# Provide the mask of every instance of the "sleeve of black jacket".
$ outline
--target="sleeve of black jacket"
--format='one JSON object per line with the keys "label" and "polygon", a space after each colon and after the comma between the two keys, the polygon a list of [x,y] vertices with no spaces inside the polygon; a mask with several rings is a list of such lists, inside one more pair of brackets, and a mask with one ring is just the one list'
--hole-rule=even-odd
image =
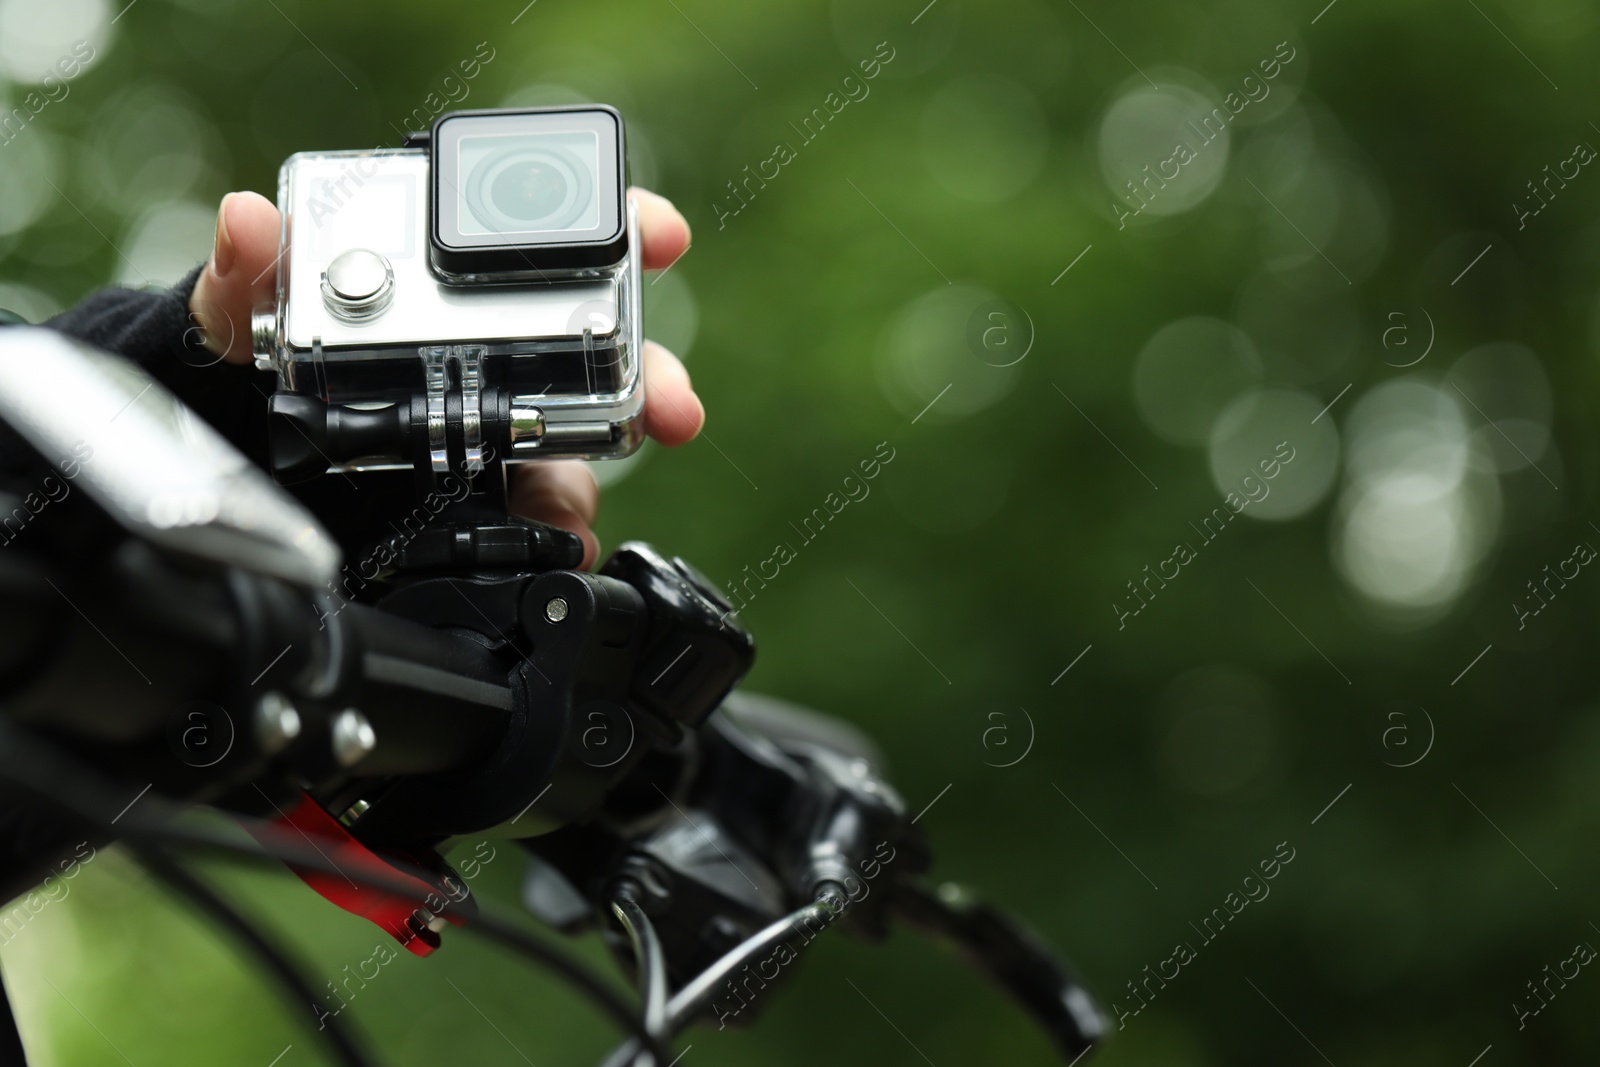
{"label": "sleeve of black jacket", "polygon": [[100,290],[44,325],[136,362],[250,457],[263,463],[266,456],[266,404],[274,386],[272,373],[224,362],[204,347],[204,335],[192,319],[187,306],[203,266],[192,271],[173,289],[156,291],[110,288]]}
{"label": "sleeve of black jacket", "polygon": [[[269,464],[267,403],[277,384],[274,373],[224,362],[203,347],[203,335],[188,313],[188,304],[202,268],[196,268],[175,287],[164,292],[109,288],[96,292],[71,309],[43,324],[136,362],[255,462],[264,467]],[[368,544],[393,532],[390,517],[406,511],[414,489],[409,472],[372,472],[359,477],[320,478],[291,488],[291,493],[318,515],[342,545]],[[0,470],[9,467],[20,449],[7,427],[0,423]]]}

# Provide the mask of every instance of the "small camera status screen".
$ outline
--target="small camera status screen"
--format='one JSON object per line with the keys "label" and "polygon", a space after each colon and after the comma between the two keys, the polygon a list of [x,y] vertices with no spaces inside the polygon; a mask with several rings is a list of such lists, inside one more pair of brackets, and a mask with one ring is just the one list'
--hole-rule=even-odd
{"label": "small camera status screen", "polygon": [[[326,263],[344,251],[363,247],[395,259],[409,258],[416,253],[419,181],[412,175],[382,175],[353,183],[347,181],[342,189],[331,179],[314,182],[295,233],[299,241],[309,240],[311,253],[317,261]],[[349,166],[345,163],[335,178],[344,178]],[[404,226],[396,226],[396,220],[404,220]]]}
{"label": "small camera status screen", "polygon": [[614,239],[623,227],[620,126],[613,112],[602,109],[457,114],[439,122],[433,147],[437,241],[450,248],[479,249],[600,242]]}

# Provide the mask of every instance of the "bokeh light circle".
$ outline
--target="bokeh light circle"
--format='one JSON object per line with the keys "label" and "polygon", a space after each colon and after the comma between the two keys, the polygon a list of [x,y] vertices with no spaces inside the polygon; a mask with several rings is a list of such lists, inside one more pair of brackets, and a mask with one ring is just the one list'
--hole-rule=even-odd
{"label": "bokeh light circle", "polygon": [[58,301],[42,290],[27,285],[0,283],[0,308],[21,316],[28,322],[37,324],[60,312],[62,308]]}
{"label": "bokeh light circle", "polygon": [[1549,380],[1537,356],[1527,347],[1509,343],[1495,343],[1475,348],[1457,359],[1446,376],[1446,388],[1455,391],[1466,405],[1465,417],[1475,427],[1472,431],[1473,455],[1488,460],[1491,469],[1504,474],[1534,466],[1550,445],[1553,402]]}
{"label": "bokeh light circle", "polygon": [[147,83],[117,95],[107,102],[97,119],[96,130],[83,149],[84,182],[98,195],[130,215],[219,186],[230,165],[223,135],[201,114],[196,102],[170,86]]}
{"label": "bokeh light circle", "polygon": [[118,242],[122,252],[117,261],[116,283],[133,287],[152,285],[171,286],[180,280],[210,254],[215,234],[216,206],[193,202],[177,201],[152,209],[135,222],[128,237]]}
{"label": "bokeh light circle", "polygon": [[111,10],[109,0],[0,0],[0,76],[21,83],[41,83],[47,77],[62,79],[57,63],[65,58],[82,62],[84,55],[73,51],[80,42],[94,49],[93,63],[104,49],[110,33]]}
{"label": "bokeh light circle", "polygon": [[1261,382],[1261,362],[1251,338],[1226,322],[1210,317],[1190,317],[1168,324],[1150,337],[1135,360],[1134,396],[1141,415],[1153,431],[1166,440],[1181,445],[1200,445],[1206,443],[1217,415],[1237,396]]}
{"label": "bokeh light circle", "polygon": [[[1100,170],[1117,202],[1142,216],[1172,216],[1195,208],[1216,190],[1227,168],[1232,137],[1231,116],[1225,107],[1211,102],[1222,98],[1209,88],[1205,94],[1182,85],[1167,83],[1154,88],[1142,81],[1118,98],[1101,119],[1098,140]],[[1228,120],[1225,124],[1212,114],[1214,109]],[[1209,129],[1204,125],[1208,116],[1213,120]]]}
{"label": "bokeh light circle", "polygon": [[977,309],[998,299],[995,294],[974,286],[959,283],[937,288],[908,302],[890,321],[879,344],[876,363],[880,387],[891,404],[908,417],[922,416],[927,421],[941,421],[981,411],[1009,392],[1018,374],[1018,367],[995,367],[976,358],[967,343],[968,325]]}
{"label": "bokeh light circle", "polygon": [[1237,399],[1218,416],[1211,431],[1208,459],[1215,486],[1222,494],[1235,494],[1244,503],[1241,514],[1261,520],[1288,520],[1305,514],[1328,496],[1338,473],[1340,441],[1334,422],[1321,412],[1327,403],[1307,393],[1281,388],[1256,390]]}
{"label": "bokeh light circle", "polygon": [[1467,427],[1459,399],[1426,380],[1413,377],[1386,383],[1371,390],[1352,405],[1347,422],[1349,475],[1357,483],[1391,478],[1399,474],[1425,475],[1426,483],[1412,483],[1412,489],[1425,490],[1424,499],[1431,500],[1455,489],[1465,474],[1468,458]]}
{"label": "bokeh light circle", "polygon": [[69,209],[58,190],[66,179],[60,172],[57,145],[44,130],[30,127],[6,145],[3,166],[5,181],[0,197],[0,235],[14,233],[28,227],[56,205]]}
{"label": "bokeh light circle", "polygon": [[698,332],[699,313],[697,300],[689,282],[681,271],[674,270],[647,277],[643,287],[643,308],[650,338],[664,346],[686,362],[689,357]]}
{"label": "bokeh light circle", "polygon": [[1349,584],[1396,629],[1423,626],[1442,616],[1465,588],[1473,570],[1492,546],[1499,527],[1501,500],[1498,479],[1483,470],[1492,463],[1482,442],[1474,442],[1458,395],[1425,379],[1413,377],[1387,383],[1372,390],[1352,407],[1345,430],[1348,441],[1348,482],[1335,514],[1333,546],[1334,565]]}
{"label": "bokeh light circle", "polygon": [[[1317,141],[1312,117],[1303,106],[1293,105],[1264,124],[1252,129],[1239,150],[1240,169],[1267,192],[1286,187],[1300,180],[1316,156]],[[1245,192],[1256,195],[1246,187]]]}

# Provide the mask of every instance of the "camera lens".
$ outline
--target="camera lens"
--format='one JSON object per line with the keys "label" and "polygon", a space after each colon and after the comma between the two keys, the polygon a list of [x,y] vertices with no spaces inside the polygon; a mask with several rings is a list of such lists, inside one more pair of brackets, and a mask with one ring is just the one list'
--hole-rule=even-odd
{"label": "camera lens", "polygon": [[625,264],[630,242],[629,213],[626,195],[626,153],[621,119],[612,108],[597,106],[464,111],[441,116],[435,125],[428,154],[430,210],[427,214],[431,265],[448,283],[463,285],[535,278],[544,282],[548,272],[576,273]]}
{"label": "camera lens", "polygon": [[558,169],[541,160],[530,159],[507,165],[493,179],[489,187],[489,195],[496,208],[506,216],[529,222],[539,221],[555,213],[568,200],[568,182]]}
{"label": "camera lens", "polygon": [[594,213],[594,178],[591,171],[558,134],[519,138],[515,143],[489,153],[471,168],[464,199],[470,212],[489,232],[500,233],[565,230],[593,225],[587,218]]}

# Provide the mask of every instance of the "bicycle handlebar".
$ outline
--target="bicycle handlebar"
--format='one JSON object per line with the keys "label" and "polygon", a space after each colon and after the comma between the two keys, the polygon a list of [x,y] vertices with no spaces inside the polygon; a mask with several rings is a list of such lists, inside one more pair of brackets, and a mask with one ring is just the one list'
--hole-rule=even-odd
{"label": "bicycle handlebar", "polygon": [[[379,922],[417,956],[433,952],[446,925],[483,922],[474,897],[440,854],[453,838],[480,833],[519,840],[530,852],[529,907],[560,930],[599,928],[640,976],[642,1008],[611,1063],[661,1062],[662,1045],[702,1015],[743,1014],[716,1002],[735,971],[813,927],[835,925],[874,940],[897,918],[952,939],[1051,1033],[1064,1055],[1076,1059],[1102,1039],[1106,1027],[1088,994],[1033,934],[998,913],[920,883],[932,856],[869,743],[845,725],[731,691],[751,664],[755,645],[711,583],[688,565],[636,542],[621,546],[596,574],[571,569],[571,535],[462,506],[384,545],[375,595],[347,601],[328,595],[329,558],[323,529],[156,384],[122,362],[38,330],[0,333],[0,415],[35,456],[12,476],[64,469],[58,454],[78,430],[31,376],[40,368],[86,391],[96,418],[114,409],[78,469],[98,514],[65,505],[11,539],[20,549],[0,555],[0,638],[0,704],[4,732],[70,750],[73,759],[138,802],[203,804],[232,813],[315,889],[348,910]],[[0,759],[0,777],[23,782],[47,804],[12,845],[20,862],[0,891],[15,894],[40,876],[39,862],[84,831],[109,840],[129,809],[109,820],[51,795],[49,784]],[[162,855],[148,854],[159,874],[240,931]],[[187,840],[135,815],[123,824],[147,842]],[[140,485],[126,484],[127,448],[145,448]],[[353,888],[304,850],[284,845],[300,834]],[[199,448],[196,470],[184,471],[185,443]],[[563,970],[601,1000],[600,985]]]}

